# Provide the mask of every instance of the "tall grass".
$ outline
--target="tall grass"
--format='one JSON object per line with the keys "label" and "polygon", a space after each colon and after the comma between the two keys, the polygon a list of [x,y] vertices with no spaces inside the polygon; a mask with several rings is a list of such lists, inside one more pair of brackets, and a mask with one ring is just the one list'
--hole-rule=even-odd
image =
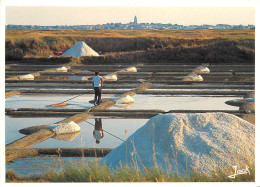
{"label": "tall grass", "polygon": [[17,177],[17,174],[8,174],[6,178],[7,182],[24,182],[28,181],[35,182],[255,182],[255,167],[250,165],[250,174],[239,175],[234,179],[228,178],[228,175],[232,174],[234,171],[231,170],[229,171],[218,170],[213,172],[211,176],[201,174],[199,171],[194,171],[186,176],[182,176],[178,175],[174,172],[170,172],[164,171],[154,167],[152,168],[147,168],[147,170],[142,170],[127,166],[123,166],[115,170],[110,169],[105,165],[95,161],[87,163],[85,163],[80,166],[75,164],[71,163],[67,165],[63,165],[61,170],[57,171],[53,169],[41,175],[34,175],[27,177]]}
{"label": "tall grass", "polygon": [[[8,29],[6,32],[6,58],[12,60],[18,59],[23,57],[40,56],[49,56],[54,51],[65,51],[71,47],[76,41],[84,41],[97,52],[101,51],[103,54],[109,52],[128,52],[145,51],[162,47],[173,50],[174,54],[178,54],[185,49],[200,49],[198,54],[211,57],[213,51],[207,48],[213,46],[225,48],[231,57],[232,56],[237,54],[234,49],[238,47],[245,57],[244,58],[252,58],[252,54],[254,54],[255,36],[255,30],[123,30],[71,30],[12,30]],[[221,56],[221,51],[216,55]],[[179,56],[186,56],[183,54]]]}

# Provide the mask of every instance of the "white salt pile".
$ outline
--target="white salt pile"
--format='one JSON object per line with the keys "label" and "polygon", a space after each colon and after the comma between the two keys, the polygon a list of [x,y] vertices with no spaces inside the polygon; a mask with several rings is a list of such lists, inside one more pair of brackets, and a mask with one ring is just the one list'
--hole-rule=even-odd
{"label": "white salt pile", "polygon": [[116,104],[127,104],[134,103],[135,102],[133,98],[131,96],[127,95],[127,96],[119,98],[114,99],[115,102],[116,100]]}
{"label": "white salt pile", "polygon": [[34,76],[31,74],[26,74],[28,75],[23,75],[19,76],[19,79],[22,80],[34,80]]}
{"label": "white salt pile", "polygon": [[197,75],[195,76],[188,76],[184,77],[183,81],[203,81],[203,77],[201,75]]}
{"label": "white salt pile", "polygon": [[75,57],[88,56],[98,56],[100,55],[96,52],[83,41],[79,41],[77,42],[69,49],[64,53],[63,54],[62,56],[71,56]]}
{"label": "white salt pile", "polygon": [[193,70],[196,74],[197,73],[203,74],[210,73],[210,71],[208,67],[200,66],[196,68]]}
{"label": "white salt pile", "polygon": [[63,66],[64,67],[57,68],[56,71],[59,72],[67,72],[69,70],[67,68]]}
{"label": "white salt pile", "polygon": [[80,131],[80,127],[73,121],[70,121],[70,122],[62,124],[57,124],[50,126],[45,127],[45,128],[50,129],[57,135],[60,134],[75,133]]}
{"label": "white salt pile", "polygon": [[183,175],[189,174],[195,169],[203,174],[211,175],[211,171],[216,171],[216,169],[232,168],[232,166],[237,166],[241,168],[245,167],[245,164],[254,164],[255,150],[255,126],[248,122],[236,116],[225,113],[210,113],[190,114],[175,113],[171,114],[158,115],[152,118],[142,127],[129,137],[127,140],[103,158],[101,162],[105,162],[107,166],[113,169],[126,165],[136,168],[159,168],[165,171],[174,172]]}
{"label": "white salt pile", "polygon": [[137,69],[134,67],[130,67],[125,70],[128,72],[137,72]]}
{"label": "white salt pile", "polygon": [[108,81],[117,81],[118,79],[116,75],[112,75],[110,76],[104,76],[103,78]]}

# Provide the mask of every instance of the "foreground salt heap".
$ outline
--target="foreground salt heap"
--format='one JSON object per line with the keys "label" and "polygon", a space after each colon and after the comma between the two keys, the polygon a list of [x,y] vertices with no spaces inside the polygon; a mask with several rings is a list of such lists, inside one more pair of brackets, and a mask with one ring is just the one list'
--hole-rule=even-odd
{"label": "foreground salt heap", "polygon": [[126,165],[140,168],[144,167],[148,168],[157,166],[165,171],[176,172],[178,167],[178,174],[185,175],[193,170],[192,167],[198,170],[202,173],[208,175],[217,168],[223,169],[226,168],[231,168],[236,165],[241,168],[245,168],[245,164],[254,163],[255,149],[254,136],[255,130],[254,125],[236,116],[230,114],[224,113],[185,114],[177,113],[156,116],[151,119],[142,127],[133,134],[123,143],[107,155],[101,162],[106,162],[108,167],[115,169],[118,167]]}

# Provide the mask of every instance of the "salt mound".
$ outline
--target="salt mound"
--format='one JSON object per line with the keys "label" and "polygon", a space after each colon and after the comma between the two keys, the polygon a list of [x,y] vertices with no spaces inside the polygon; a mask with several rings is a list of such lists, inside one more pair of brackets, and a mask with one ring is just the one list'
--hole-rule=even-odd
{"label": "salt mound", "polygon": [[104,79],[108,81],[117,81],[117,79],[118,79],[116,75],[113,75],[109,76],[104,76]]}
{"label": "salt mound", "polygon": [[134,67],[130,67],[125,70],[128,72],[137,72],[137,69]]}
{"label": "salt mound", "polygon": [[59,72],[67,72],[67,68],[63,66],[64,67],[57,68],[56,71]]}
{"label": "salt mound", "polygon": [[196,73],[200,73],[201,74],[206,73],[210,73],[210,71],[208,67],[200,66],[194,69],[195,74]]}
{"label": "salt mound", "polygon": [[190,114],[174,113],[155,116],[148,121],[144,126],[140,128],[123,143],[107,155],[100,161],[106,163],[108,167],[114,169],[126,165],[142,169],[142,167],[150,168],[158,167],[165,171],[176,172],[177,168],[179,174],[186,175],[186,172],[190,173],[194,168],[203,174],[210,175],[212,171],[216,171],[216,169],[224,169],[229,168],[233,169],[232,166],[245,167],[245,164],[254,163],[255,151],[255,126],[252,124],[234,115],[225,113],[210,113]]}
{"label": "salt mound", "polygon": [[19,76],[19,79],[22,80],[34,80],[34,76],[31,74],[26,74],[28,75],[23,75]]}
{"label": "salt mound", "polygon": [[184,77],[183,81],[203,81],[203,77],[200,75],[196,75],[198,76],[188,76]]}
{"label": "salt mound", "polygon": [[62,124],[56,124],[52,126],[51,126],[44,127],[50,129],[57,135],[62,134],[72,133],[75,133],[80,131],[80,127],[75,122],[71,121],[70,122]]}
{"label": "salt mound", "polygon": [[117,105],[118,104],[125,104],[134,103],[135,102],[133,98],[131,96],[127,95],[127,96],[119,98],[116,98],[115,100]]}
{"label": "salt mound", "polygon": [[75,57],[88,56],[98,56],[100,55],[91,48],[83,41],[79,41],[77,42],[69,49],[64,53],[63,54],[62,56],[71,56]]}

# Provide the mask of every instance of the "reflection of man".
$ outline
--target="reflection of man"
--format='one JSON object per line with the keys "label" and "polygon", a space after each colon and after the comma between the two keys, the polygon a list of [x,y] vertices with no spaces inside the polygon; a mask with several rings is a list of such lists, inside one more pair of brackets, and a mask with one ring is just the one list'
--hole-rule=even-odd
{"label": "reflection of man", "polygon": [[95,121],[95,130],[93,131],[93,135],[96,140],[96,143],[99,144],[101,139],[104,137],[104,133],[102,127],[102,122],[101,118],[96,118]]}

